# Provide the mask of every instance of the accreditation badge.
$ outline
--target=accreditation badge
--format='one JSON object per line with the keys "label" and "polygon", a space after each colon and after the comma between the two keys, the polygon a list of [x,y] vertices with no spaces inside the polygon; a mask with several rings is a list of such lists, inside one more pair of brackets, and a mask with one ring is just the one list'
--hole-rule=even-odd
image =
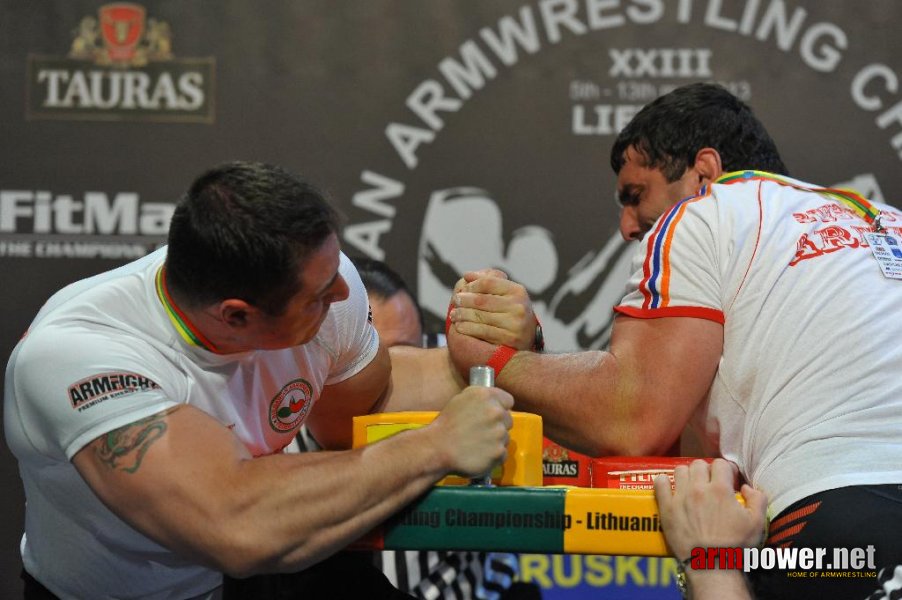
{"label": "accreditation badge", "polygon": [[878,233],[874,232],[870,232],[865,234],[873,254],[885,276],[891,279],[902,280],[902,238],[891,233],[885,232]]}

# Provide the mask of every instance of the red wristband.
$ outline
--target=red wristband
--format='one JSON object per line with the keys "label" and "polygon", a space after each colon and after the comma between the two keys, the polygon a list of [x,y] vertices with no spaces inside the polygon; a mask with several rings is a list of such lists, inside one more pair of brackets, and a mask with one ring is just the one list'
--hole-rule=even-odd
{"label": "red wristband", "polygon": [[486,364],[494,370],[496,378],[500,374],[502,370],[510,360],[518,351],[512,347],[504,345],[499,345],[488,360]]}
{"label": "red wristband", "polygon": [[446,315],[445,330],[445,335],[448,336],[450,332],[451,324],[452,326],[451,317],[451,313],[455,307],[453,301],[449,303],[448,311]]}

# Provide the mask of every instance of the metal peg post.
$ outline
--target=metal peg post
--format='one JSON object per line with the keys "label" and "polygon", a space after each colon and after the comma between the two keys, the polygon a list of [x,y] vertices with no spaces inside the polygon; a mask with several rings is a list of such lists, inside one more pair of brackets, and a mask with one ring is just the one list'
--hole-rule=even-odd
{"label": "metal peg post", "polygon": [[[494,379],[495,373],[493,368],[485,365],[481,365],[471,367],[469,373],[469,386],[494,387]],[[492,486],[491,472],[481,477],[472,478],[469,485]]]}

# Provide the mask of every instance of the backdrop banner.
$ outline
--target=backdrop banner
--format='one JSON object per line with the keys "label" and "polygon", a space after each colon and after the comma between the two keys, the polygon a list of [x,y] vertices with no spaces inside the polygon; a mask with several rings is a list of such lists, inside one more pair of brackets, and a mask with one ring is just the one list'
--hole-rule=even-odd
{"label": "backdrop banner", "polygon": [[[499,267],[528,288],[543,323],[550,351],[605,347],[614,305],[620,298],[634,246],[620,240],[609,151],[615,135],[644,104],[680,85],[695,81],[718,81],[750,104],[771,131],[793,176],[816,184],[853,186],[869,198],[902,205],[902,39],[897,34],[902,8],[897,0],[502,0],[483,2],[463,0],[273,0],[266,2],[171,0],[125,3],[80,0],[8,1],[0,5],[0,123],[3,139],[0,162],[0,352],[5,359],[48,295],[69,282],[136,259],[162,244],[174,203],[195,176],[214,164],[237,159],[278,163],[322,186],[346,217],[341,241],[346,252],[385,260],[401,273],[420,297],[430,330],[441,328],[452,284],[464,269]],[[672,593],[668,561],[582,556],[521,557],[521,575],[541,583],[548,598],[575,598],[599,587]],[[0,528],[0,592],[16,593],[24,500],[13,460],[4,446],[0,460],[6,516]]]}

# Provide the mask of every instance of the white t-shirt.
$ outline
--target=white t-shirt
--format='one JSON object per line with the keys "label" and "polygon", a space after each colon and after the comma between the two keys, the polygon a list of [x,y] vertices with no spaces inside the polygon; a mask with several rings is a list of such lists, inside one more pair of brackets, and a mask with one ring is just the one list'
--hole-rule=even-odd
{"label": "white t-shirt", "polygon": [[[695,317],[724,322],[724,350],[709,396],[692,419],[724,457],[737,463],[750,483],[768,493],[773,514],[814,493],[849,485],[902,483],[902,282],[885,278],[864,236],[872,227],[837,200],[763,177],[754,180],[711,185],[697,197],[680,202],[661,218],[645,238],[627,296],[615,310],[632,317]],[[902,237],[902,211],[879,204],[887,230]],[[788,180],[804,188],[811,185]]]}
{"label": "white t-shirt", "polygon": [[232,429],[254,456],[277,453],[290,443],[326,385],[338,383],[360,372],[376,355],[379,340],[368,318],[367,294],[354,267],[342,253],[339,271],[350,287],[349,299],[333,304],[317,336],[305,345],[279,350],[219,355],[184,340],[168,315],[154,283],[165,257],[165,248],[125,266],[65,287],[48,301],[14,351],[7,368],[4,403],[6,440],[18,459],[26,494],[26,529],[21,548],[25,569],[61,598],[189,598],[221,585],[221,574],[196,565],[153,542],[120,520],[99,501],[71,464],[71,457],[96,437],[180,403],[192,404]]}

